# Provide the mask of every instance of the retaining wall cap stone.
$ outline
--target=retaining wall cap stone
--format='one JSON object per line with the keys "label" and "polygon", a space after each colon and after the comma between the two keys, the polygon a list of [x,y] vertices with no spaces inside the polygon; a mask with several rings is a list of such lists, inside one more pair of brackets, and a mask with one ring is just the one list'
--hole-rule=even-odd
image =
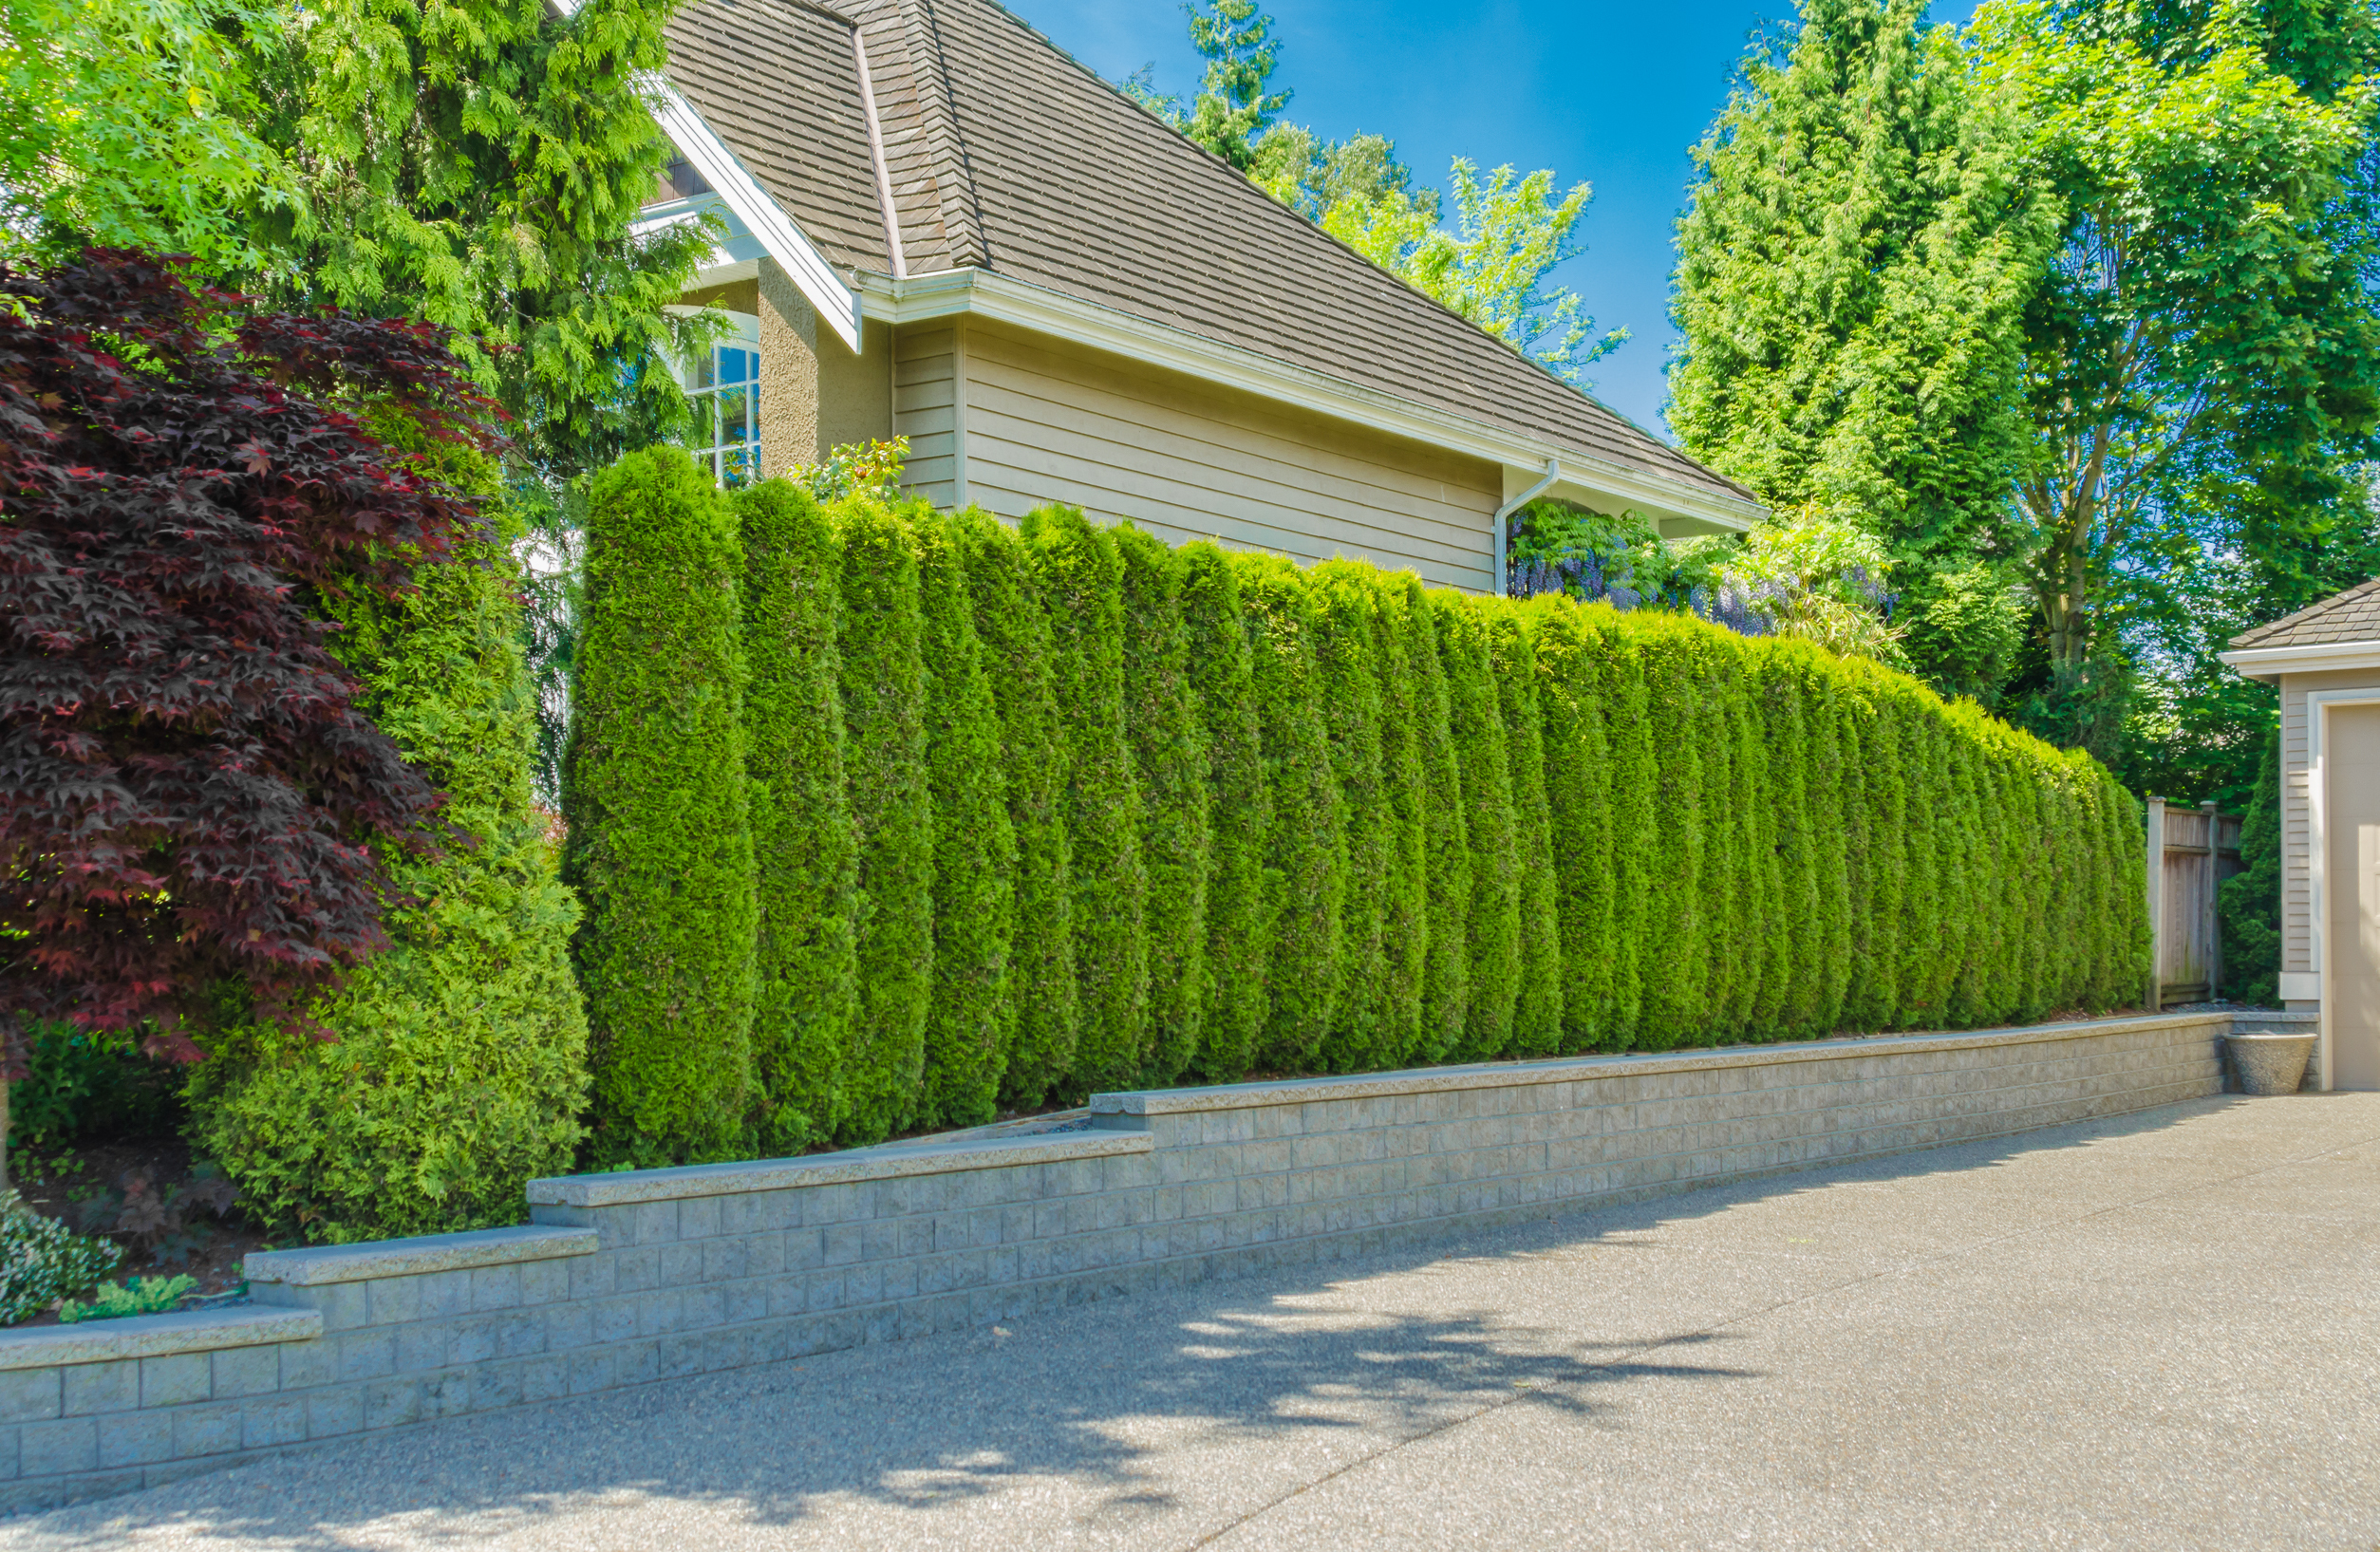
{"label": "retaining wall cap stone", "polygon": [[2233,1013],[2214,1012],[2073,1020],[2000,1029],[1729,1047],[1687,1053],[1607,1056],[1427,1068],[1396,1072],[1290,1079],[1188,1089],[1094,1094],[1088,1106],[1095,1114],[1159,1115],[1617,1077],[1698,1069],[1773,1065],[1804,1060],[1848,1059],[1919,1052],[2052,1041],[2127,1032],[2205,1025],[2211,1035],[2231,1033]]}
{"label": "retaining wall cap stone", "polygon": [[318,1338],[323,1332],[322,1315],[311,1309],[259,1308],[253,1306],[121,1318],[0,1333],[0,1370],[17,1370],[113,1361]]}
{"label": "retaining wall cap stone", "polygon": [[1153,1144],[1146,1132],[1110,1131],[905,1147],[894,1145],[770,1161],[745,1162],[537,1179],[527,1184],[531,1205],[596,1207],[1020,1166],[1150,1150]]}
{"label": "retaining wall cap stone", "polygon": [[583,1227],[532,1225],[338,1245],[251,1253],[244,1261],[244,1274],[249,1281],[291,1285],[317,1285],[592,1254],[599,1247],[595,1230]]}

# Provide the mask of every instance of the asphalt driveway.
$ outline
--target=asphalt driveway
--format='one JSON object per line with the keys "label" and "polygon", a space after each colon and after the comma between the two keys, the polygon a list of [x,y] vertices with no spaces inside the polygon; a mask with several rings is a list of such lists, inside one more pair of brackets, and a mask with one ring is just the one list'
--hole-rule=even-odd
{"label": "asphalt driveway", "polygon": [[0,1548],[513,1548],[516,1549],[1284,1547],[2371,1547],[2380,1543],[2380,1094],[2225,1099],[1547,1221],[1403,1255],[1103,1303],[991,1332],[891,1345],[451,1424],[248,1468],[0,1525]]}

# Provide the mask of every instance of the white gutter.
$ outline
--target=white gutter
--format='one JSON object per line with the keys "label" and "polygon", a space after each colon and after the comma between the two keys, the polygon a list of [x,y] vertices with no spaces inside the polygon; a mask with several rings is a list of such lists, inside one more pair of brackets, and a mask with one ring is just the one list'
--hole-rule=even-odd
{"label": "white gutter", "polygon": [[1495,513],[1493,520],[1493,595],[1501,597],[1508,594],[1508,577],[1509,520],[1511,515],[1562,479],[1562,473],[1558,458],[1549,457],[1546,461],[1544,477],[1527,490],[1505,502]]}
{"label": "white gutter", "polygon": [[2242,649],[2219,654],[2219,660],[2247,679],[2271,679],[2286,673],[2305,673],[2380,667],[2380,640],[2277,647]]}

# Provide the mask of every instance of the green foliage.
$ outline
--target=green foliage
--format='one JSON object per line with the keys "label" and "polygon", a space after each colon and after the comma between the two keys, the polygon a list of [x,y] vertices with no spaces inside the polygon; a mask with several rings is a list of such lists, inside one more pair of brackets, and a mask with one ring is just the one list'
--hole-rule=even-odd
{"label": "green foliage", "polygon": [[859,902],[855,951],[859,991],[845,1073],[846,1113],[839,1137],[846,1144],[871,1145],[904,1127],[917,1113],[934,976],[932,902],[936,874],[928,751],[924,625],[916,538],[908,520],[877,502],[855,498],[834,513],[842,559],[840,648],[846,777],[853,822]]}
{"label": "green foliage", "polygon": [[1015,902],[1016,848],[1002,778],[1000,721],[975,626],[957,520],[920,504],[910,514],[918,549],[927,739],[926,757],[934,849],[932,989],[925,1035],[923,1095],[917,1118],[925,1126],[977,1126],[992,1120],[1006,1058],[1014,1039],[1015,1005],[1007,983]]}
{"label": "green foliage", "polygon": [[1422,958],[1415,1035],[1405,1060],[1436,1061],[1460,1044],[1470,1007],[1470,956],[1467,932],[1471,894],[1471,841],[1466,820],[1460,762],[1434,604],[1417,577],[1408,571],[1385,579],[1383,608],[1400,645],[1414,712],[1414,753],[1420,787],[1419,843],[1423,850]]}
{"label": "green foliage", "polygon": [[758,908],[746,776],[739,592],[743,562],[734,510],[683,452],[665,446],[628,456],[597,478],[589,518],[585,635],[579,650],[565,793],[569,837],[564,874],[580,892],[587,912],[574,950],[587,1004],[594,1078],[595,1161],[684,1162],[726,1156],[738,1149],[751,1086]]}
{"label": "green foliage", "polygon": [[1514,827],[1513,859],[1517,869],[1518,992],[1513,1014],[1512,1050],[1528,1055],[1549,1055],[1563,1048],[1565,981],[1557,900],[1558,889],[1545,747],[1542,676],[1529,615],[1512,604],[1484,605],[1490,655],[1507,746]]}
{"label": "green foliage", "polygon": [[2267,744],[2262,772],[2243,819],[2240,839],[2241,872],[2221,885],[2220,902],[2222,934],[2223,994],[2244,1003],[2270,1004],[2277,1000],[2277,978],[2281,965],[2280,909],[2281,906],[2280,749],[2277,729]]}
{"label": "green foliage", "polygon": [[969,595],[1002,730],[1001,760],[1010,826],[1017,853],[1009,982],[1015,1008],[1002,1095],[1015,1105],[1033,1107],[1074,1065],[1078,1002],[1074,961],[1072,872],[1065,812],[1065,755],[1057,700],[1051,634],[1031,556],[1017,532],[977,508],[953,515],[953,538],[965,556]]}
{"label": "green foliage", "polygon": [[1389,976],[1389,923],[1399,846],[1398,815],[1384,766],[1386,666],[1372,568],[1357,562],[1331,561],[1305,574],[1313,613],[1315,664],[1337,802],[1339,868],[1341,886],[1336,990],[1321,1063],[1334,1072],[1393,1066],[1410,1041]]}
{"label": "green foliage", "polygon": [[1050,507],[1030,514],[1022,531],[1033,554],[1052,637],[1054,674],[1066,762],[1065,812],[1073,886],[1074,950],[1080,1023],[1071,1075],[1079,1086],[1121,1085],[1134,1081],[1149,1059],[1149,937],[1145,919],[1149,876],[1141,847],[1142,801],[1126,728],[1124,570],[1114,538],[1074,509]]}
{"label": "green foliage", "polygon": [[857,998],[855,838],[846,783],[840,679],[840,557],[831,521],[815,501],[789,481],[770,480],[744,487],[733,496],[742,541],[741,639],[749,678],[743,698],[745,752],[759,913],[756,933],[757,1000],[751,1037],[757,1144],[765,1154],[784,1155],[834,1135],[842,1120],[842,1080]]}
{"label": "green foliage", "polygon": [[1486,608],[1478,602],[1446,590],[1429,593],[1447,687],[1450,728],[1456,764],[1469,864],[1468,897],[1462,915],[1469,990],[1461,1036],[1450,1055],[1468,1061],[1500,1056],[1512,1043],[1522,968],[1521,847],[1513,801],[1510,755],[1491,653]]}
{"label": "green foliage", "polygon": [[1396,577],[1367,569],[1359,573],[1372,595],[1373,626],[1379,682],[1381,774],[1387,795],[1387,858],[1382,910],[1382,982],[1377,1002],[1382,1024],[1374,1040],[1381,1066],[1403,1065],[1422,1041],[1424,998],[1429,979],[1431,787],[1426,760],[1425,720],[1434,716],[1443,729],[1442,704],[1424,703],[1428,682],[1417,660],[1425,652],[1434,669],[1434,648],[1414,641],[1409,614],[1411,572]]}
{"label": "green foliage", "polygon": [[1147,67],[1124,84],[1126,93],[1205,148],[1245,173],[1255,165],[1255,146],[1291,94],[1265,89],[1277,63],[1278,43],[1271,37],[1272,22],[1254,0],[1189,0],[1185,7],[1192,47],[1207,63],[1200,92],[1187,109],[1176,100],[1159,96],[1149,83]]}
{"label": "green foliage", "polygon": [[1912,590],[1904,610],[1909,622],[1902,645],[1911,663],[1921,665],[1931,683],[1946,697],[1967,697],[1989,708],[1996,705],[2015,666],[2023,630],[2023,606],[2004,570],[1984,561],[1928,572]]}
{"label": "green foliage", "polygon": [[824,460],[790,467],[781,477],[821,502],[834,502],[858,495],[886,502],[896,500],[910,445],[906,435],[884,440],[873,439],[833,447]]}
{"label": "green foliage", "polygon": [[122,1135],[159,1135],[176,1130],[178,1098],[184,1074],[177,1067],[141,1055],[130,1034],[81,1030],[66,1022],[32,1024],[20,1038],[28,1071],[8,1086],[7,1147],[10,1154],[58,1153],[76,1141]]}
{"label": "green foliage", "polygon": [[1210,865],[1205,886],[1207,935],[1204,952],[1201,1041],[1193,1067],[1209,1081],[1233,1081],[1246,1073],[1269,1014],[1267,974],[1272,944],[1272,897],[1264,872],[1271,830],[1271,801],[1248,637],[1232,559],[1213,543],[1199,541],[1183,547],[1181,594],[1188,674],[1206,754],[1206,782],[1210,801]]}
{"label": "green foliage", "polygon": [[1200,1050],[1209,988],[1207,895],[1213,866],[1208,749],[1189,664],[1190,633],[1185,618],[1185,557],[1128,523],[1113,533],[1122,567],[1124,715],[1141,802],[1141,851],[1149,876],[1145,929],[1148,943],[1150,1053],[1144,1081],[1169,1084],[1186,1070]]}
{"label": "green foliage", "polygon": [[124,1286],[108,1281],[98,1284],[88,1304],[67,1298],[59,1307],[60,1321],[66,1323],[172,1312],[197,1284],[197,1279],[185,1273],[169,1277],[130,1278]]}
{"label": "green foliage", "polygon": [[1231,555],[1246,626],[1269,820],[1263,854],[1264,919],[1270,930],[1264,980],[1267,1007],[1254,1059],[1274,1069],[1303,1070],[1315,1060],[1329,1032],[1336,999],[1343,887],[1338,789],[1315,647],[1319,627],[1313,597],[1302,573],[1280,557],[1244,553]]}
{"label": "green foliage", "polygon": [[1535,656],[1550,860],[1547,870],[1556,926],[1562,1031],[1558,1048],[1565,1055],[1594,1050],[1620,1028],[1623,947],[1616,913],[1619,857],[1615,856],[1614,785],[1609,737],[1605,725],[1605,664],[1612,656],[1597,611],[1558,605],[1548,598],[1526,605]]}
{"label": "green foliage", "polygon": [[12,1190],[0,1191],[0,1325],[14,1325],[39,1315],[62,1300],[84,1292],[122,1262],[122,1247],[107,1241],[75,1234],[63,1222],[36,1213]]}
{"label": "green foliage", "polygon": [[555,848],[533,797],[534,723],[521,656],[515,573],[500,545],[426,570],[416,591],[392,600],[361,595],[334,602],[341,653],[364,685],[363,706],[444,795],[455,839],[440,856],[384,858],[397,897],[384,918],[392,944],[311,1011],[328,1040],[258,1021],[229,1031],[193,1072],[187,1088],[193,1139],[236,1182],[251,1213],[333,1242],[475,1229],[520,1221],[525,1180],[570,1169],[587,1094],[588,1019],[569,954],[581,906],[560,880]]}

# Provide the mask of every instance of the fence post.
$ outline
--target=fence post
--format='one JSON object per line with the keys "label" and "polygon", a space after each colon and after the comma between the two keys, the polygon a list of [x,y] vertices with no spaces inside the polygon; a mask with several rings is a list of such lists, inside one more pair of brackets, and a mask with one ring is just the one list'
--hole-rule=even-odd
{"label": "fence post", "polygon": [[2146,877],[2147,915],[2151,944],[2146,1002],[2147,1012],[2162,1011],[2162,982],[2167,925],[2163,919],[2165,827],[2165,800],[2150,795],[2146,800]]}
{"label": "fence post", "polygon": [[2205,961],[2208,982],[2206,997],[2209,1001],[2220,999],[2222,965],[2219,892],[2221,885],[2221,820],[2216,802],[2210,799],[2201,804],[2206,829],[2204,940],[2206,947]]}

